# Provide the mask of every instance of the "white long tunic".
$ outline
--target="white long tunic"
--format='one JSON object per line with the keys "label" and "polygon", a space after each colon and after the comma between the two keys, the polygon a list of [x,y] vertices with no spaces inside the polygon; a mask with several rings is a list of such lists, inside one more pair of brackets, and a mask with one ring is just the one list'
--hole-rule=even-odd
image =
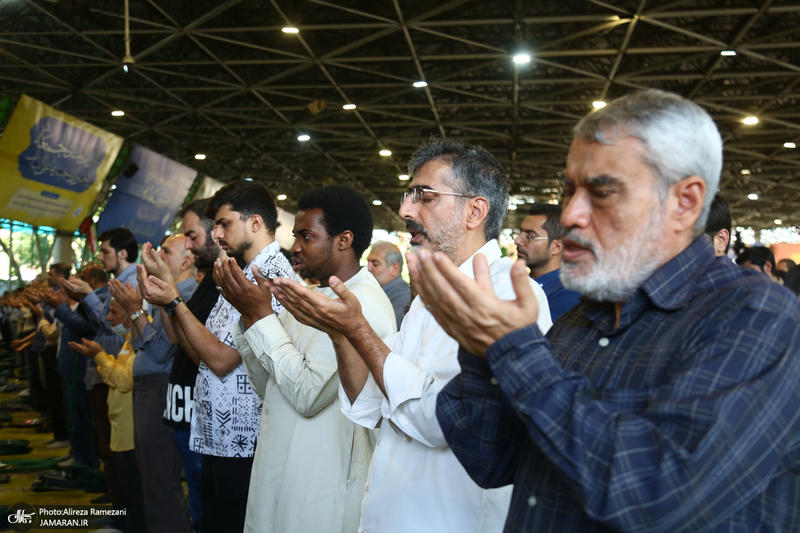
{"label": "white long tunic", "polygon": [[[372,533],[407,533],[412,532],[467,533],[501,532],[508,512],[512,486],[488,490],[482,489],[473,482],[448,446],[436,417],[436,398],[444,386],[461,371],[457,356],[458,343],[443,330],[417,296],[402,323],[400,331],[385,342],[391,351],[384,364],[384,384],[388,397],[384,397],[371,375],[361,393],[352,404],[341,387],[339,396],[343,412],[352,420],[371,429],[383,419],[369,472],[358,531]],[[500,299],[516,299],[510,277],[512,260],[502,257],[497,240],[486,243],[477,253],[485,254],[488,261],[494,289]],[[540,311],[537,325],[545,333],[552,324],[545,294],[538,284],[530,279],[531,286],[538,300]],[[458,268],[465,274],[473,278],[472,257]]]}
{"label": "white long tunic", "polygon": [[[353,423],[343,415],[336,400],[339,386],[336,356],[332,341],[326,333],[301,324],[286,310],[278,317],[270,314],[243,332],[240,322],[232,330],[252,387],[264,400],[259,433],[249,491],[245,532],[354,533],[358,526],[360,509],[371,452],[366,429]],[[344,284],[358,299],[371,326],[381,338],[387,338],[395,332],[396,326],[392,305],[379,284],[365,267]],[[317,288],[319,292],[336,299],[331,288]]]}

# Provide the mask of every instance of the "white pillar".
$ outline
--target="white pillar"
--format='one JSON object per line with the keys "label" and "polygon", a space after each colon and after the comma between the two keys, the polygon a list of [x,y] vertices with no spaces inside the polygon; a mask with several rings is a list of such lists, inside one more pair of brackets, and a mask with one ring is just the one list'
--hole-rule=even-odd
{"label": "white pillar", "polygon": [[72,246],[72,240],[73,236],[72,233],[62,232],[58,231],[56,234],[53,246],[52,261],[54,263],[64,263],[68,265],[73,265],[73,258],[74,258]]}

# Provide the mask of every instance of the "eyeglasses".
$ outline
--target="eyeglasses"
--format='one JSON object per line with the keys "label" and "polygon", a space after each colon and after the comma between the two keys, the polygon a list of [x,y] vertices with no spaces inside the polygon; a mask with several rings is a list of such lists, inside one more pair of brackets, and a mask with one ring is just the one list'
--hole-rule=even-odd
{"label": "eyeglasses", "polygon": [[534,241],[539,240],[549,240],[549,237],[545,236],[536,236],[538,237],[531,236],[531,232],[528,230],[521,230],[520,232],[515,238],[520,236],[525,238],[526,242]]}
{"label": "eyeglasses", "polygon": [[410,195],[412,203],[417,203],[424,199],[425,200],[432,200],[434,196],[440,194],[470,198],[474,198],[476,197],[454,192],[441,191],[420,186],[415,186],[408,191],[403,193],[401,200],[401,206]]}

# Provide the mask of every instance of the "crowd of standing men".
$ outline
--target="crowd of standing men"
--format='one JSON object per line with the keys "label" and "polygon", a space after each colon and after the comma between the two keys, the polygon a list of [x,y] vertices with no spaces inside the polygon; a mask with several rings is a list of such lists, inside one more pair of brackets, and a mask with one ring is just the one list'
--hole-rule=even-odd
{"label": "crowd of standing men", "polygon": [[[12,296],[32,317],[56,442],[72,445],[72,461],[103,466],[113,505],[128,508],[125,531],[171,532],[558,532],[797,531],[800,527],[800,303],[795,295],[762,275],[725,259],[731,216],[717,192],[722,162],[722,140],[710,116],[695,103],[652,89],[624,97],[584,118],[576,127],[566,165],[563,208],[538,204],[532,207],[515,240],[520,262],[505,258],[497,241],[508,209],[509,193],[503,168],[490,152],[455,140],[433,140],[421,146],[408,163],[413,180],[399,205],[415,252],[406,256],[415,297],[400,276],[404,256],[390,243],[373,243],[366,268],[359,264],[371,241],[373,226],[367,201],[351,188],[334,185],[308,191],[299,200],[289,261],[276,242],[277,209],[266,187],[243,180],[226,185],[209,199],[190,202],[180,211],[184,234],[169,237],[157,252],[146,242],[140,249],[129,230],[115,229],[101,234],[100,265],[88,264],[76,278],[65,265],[52,265],[45,284]],[[183,468],[189,488],[188,513],[179,476]],[[728,228],[711,227],[726,211]],[[208,273],[198,282],[194,268]]]}

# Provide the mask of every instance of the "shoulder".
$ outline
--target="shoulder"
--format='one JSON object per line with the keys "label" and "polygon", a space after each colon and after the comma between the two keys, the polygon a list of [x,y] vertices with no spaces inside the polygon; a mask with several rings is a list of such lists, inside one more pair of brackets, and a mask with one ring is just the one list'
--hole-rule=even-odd
{"label": "shoulder", "polygon": [[772,281],[764,274],[740,267],[726,260],[717,260],[700,278],[697,283],[698,297],[702,299],[711,299],[716,302],[718,306],[746,310],[800,317],[800,301],[797,296],[788,289],[779,284]]}

